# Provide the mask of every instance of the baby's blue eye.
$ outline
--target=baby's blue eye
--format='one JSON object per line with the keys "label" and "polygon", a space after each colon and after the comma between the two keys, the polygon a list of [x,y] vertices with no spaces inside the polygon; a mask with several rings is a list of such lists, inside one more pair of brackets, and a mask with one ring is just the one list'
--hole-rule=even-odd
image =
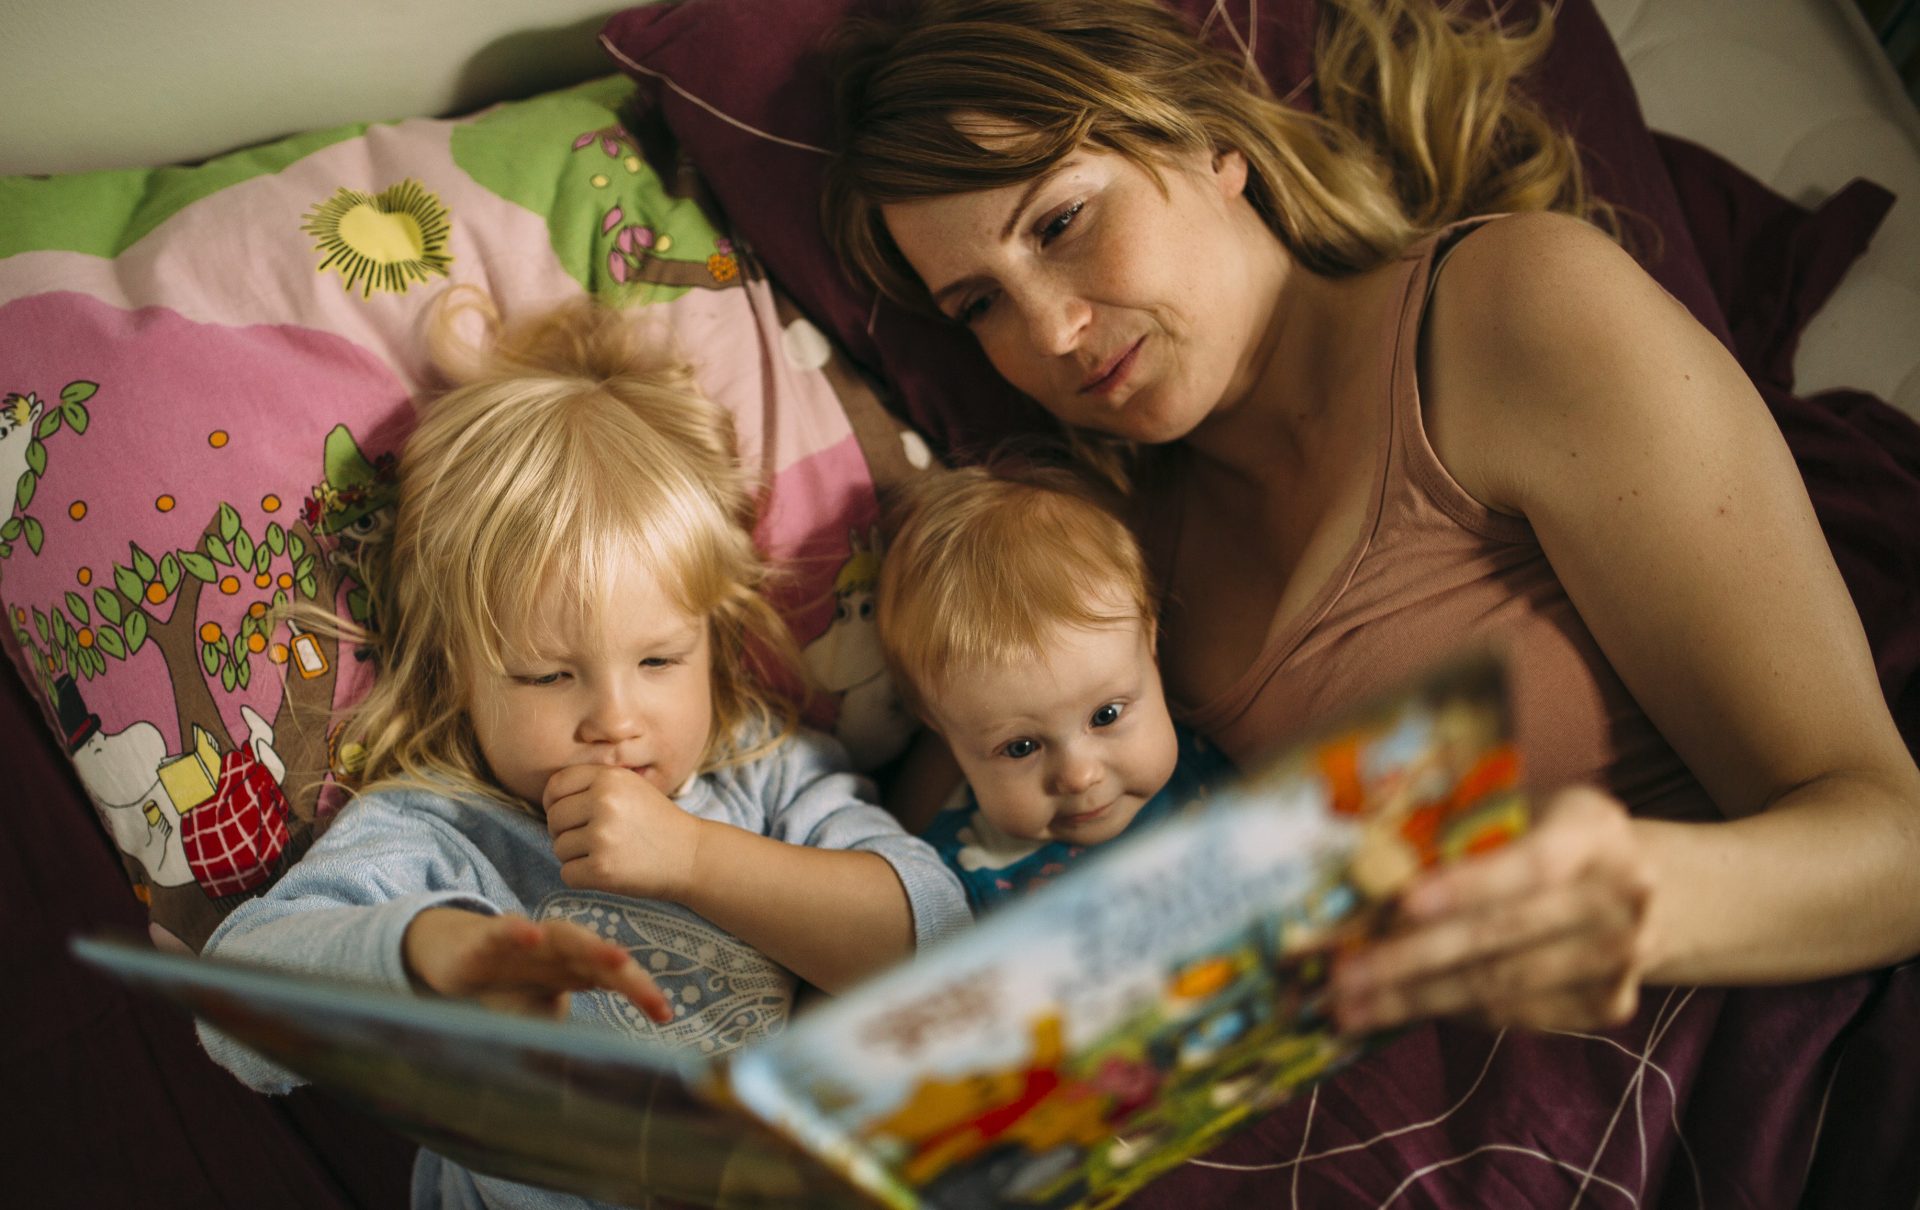
{"label": "baby's blue eye", "polygon": [[1098,708],[1092,716],[1091,721],[1093,726],[1097,728],[1110,726],[1119,720],[1123,712],[1123,707],[1117,703],[1109,703]]}
{"label": "baby's blue eye", "polygon": [[1005,755],[1014,759],[1021,759],[1031,755],[1039,749],[1036,742],[1030,739],[1023,738],[1011,741],[1002,749]]}

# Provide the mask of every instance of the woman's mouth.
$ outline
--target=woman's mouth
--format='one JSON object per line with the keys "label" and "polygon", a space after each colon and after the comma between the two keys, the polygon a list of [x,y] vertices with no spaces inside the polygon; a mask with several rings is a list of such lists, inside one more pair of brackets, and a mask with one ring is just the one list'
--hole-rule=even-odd
{"label": "woman's mouth", "polygon": [[1134,342],[1118,356],[1084,381],[1078,389],[1079,394],[1100,396],[1113,394],[1127,381],[1137,361],[1137,355],[1144,342],[1144,336]]}

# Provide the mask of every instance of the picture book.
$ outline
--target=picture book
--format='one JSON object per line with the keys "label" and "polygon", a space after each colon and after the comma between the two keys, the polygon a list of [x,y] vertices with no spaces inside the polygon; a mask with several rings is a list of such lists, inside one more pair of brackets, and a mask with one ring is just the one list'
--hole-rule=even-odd
{"label": "picture book", "polygon": [[1489,655],[1455,663],[1285,748],[1209,800],[1148,831],[1100,847],[1047,886],[986,916],[973,930],[794,1017],[787,1027],[715,1059],[606,1029],[539,1020],[103,940],[76,941],[81,957],[167,995],[254,1049],[473,1170],[623,1203],[668,1206],[1100,1207],[1114,1205],[1166,1170],[1379,1043],[1338,1034],[1326,1010],[1330,958],[1379,928],[1397,890],[1422,867],[1506,842],[1528,823],[1499,662]]}

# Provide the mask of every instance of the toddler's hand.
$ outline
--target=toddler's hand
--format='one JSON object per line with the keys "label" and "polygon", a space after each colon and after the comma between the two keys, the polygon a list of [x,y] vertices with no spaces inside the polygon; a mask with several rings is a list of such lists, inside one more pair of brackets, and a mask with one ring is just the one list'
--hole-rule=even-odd
{"label": "toddler's hand", "polygon": [[491,916],[456,908],[430,908],[416,915],[403,937],[403,958],[416,984],[444,996],[466,998],[503,1011],[565,1019],[572,991],[602,987],[625,995],[653,1021],[664,1024],[674,1018],[665,996],[625,949],[571,922],[558,920],[536,922],[514,915]]}
{"label": "toddler's hand", "polygon": [[691,884],[702,823],[631,769],[602,766],[574,766],[553,773],[542,799],[555,854],[562,864],[561,876],[568,886],[661,900],[682,902]]}

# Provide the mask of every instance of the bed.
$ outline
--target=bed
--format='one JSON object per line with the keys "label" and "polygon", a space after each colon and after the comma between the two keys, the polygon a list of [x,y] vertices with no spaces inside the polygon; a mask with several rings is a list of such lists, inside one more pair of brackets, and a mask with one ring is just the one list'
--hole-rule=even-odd
{"label": "bed", "polygon": [[[760,351],[722,385],[756,400],[772,387],[803,406],[753,411],[760,450],[787,485],[784,527],[762,536],[815,573],[820,591],[790,603],[840,693],[827,722],[853,728],[866,679],[831,656],[834,595],[859,591],[877,484],[926,462],[927,444],[896,420],[904,415],[939,448],[961,435],[889,357],[910,344],[864,349],[796,248],[752,204],[808,152],[741,135],[746,107],[779,102],[779,88],[746,65],[781,61],[780,19],[807,7],[709,0],[683,25],[639,17],[627,36],[595,40],[619,6],[574,0],[331,6],[98,0],[55,6],[7,0],[0,60],[12,99],[1,139],[0,315],[75,288],[94,260],[141,265],[127,302],[159,299],[205,324],[255,334],[266,295],[312,288],[313,264],[296,280],[224,269],[265,262],[250,225],[298,165],[368,147],[359,195],[286,201],[304,247],[321,245],[364,197],[398,214],[412,195],[386,197],[383,157],[435,139],[488,191],[439,199],[463,222],[439,254],[535,301],[580,287],[645,288],[732,334],[750,326]],[[401,1206],[412,1148],[320,1095],[259,1099],[205,1061],[184,1019],[78,970],[63,949],[72,932],[114,927],[191,945],[229,896],[246,894],[300,843],[234,814],[205,843],[240,835],[255,866],[200,848],[140,857],[106,805],[136,746],[143,771],[206,779],[207,804],[273,793],[260,772],[334,761],[321,729],[302,742],[268,705],[296,695],[247,683],[329,688],[358,672],[337,648],[319,655],[247,622],[249,597],[351,589],[350,566],[317,557],[364,520],[382,481],[380,414],[419,370],[395,344],[401,291],[381,288],[378,265],[326,264],[323,331],[375,354],[330,388],[368,410],[317,419],[297,441],[323,467],[290,490],[250,478],[204,500],[208,521],[166,550],[141,536],[64,568],[42,624],[20,595],[36,558],[116,514],[56,477],[111,440],[112,377],[63,369],[44,349],[126,336],[97,313],[50,310],[29,329],[0,329],[0,427],[25,434],[0,477],[31,473],[47,494],[13,502],[0,589],[14,613],[0,695],[9,771],[0,871],[15,1012],[1,1047],[11,1119],[0,1145],[9,1201],[42,1206]],[[1655,139],[1610,164],[1630,185],[1657,178],[1675,218],[1663,255],[1689,258],[1668,287],[1719,322],[1788,432],[1879,655],[1883,684],[1912,743],[1920,733],[1920,429],[1920,119],[1852,5],[1835,0],[1567,0],[1568,21],[1603,20],[1620,53],[1561,63],[1558,89],[1620,99],[1605,71],[1623,62]],[[1622,1109],[1589,1159],[1576,1201],[1675,1204],[1915,1204],[1920,1166],[1909,1145],[1920,1102],[1909,1042],[1920,1004],[1912,970],[1805,991],[1835,1003],[1833,1060],[1764,1077],[1819,1088],[1817,1122],[1774,1123],[1753,1103],[1757,1082],[1700,1077],[1693,1119],[1649,1160],[1644,1141],[1664,1105],[1653,1037],[1624,1064]],[[1321,1152],[1375,1150],[1382,1168],[1440,1174],[1416,1191],[1433,1204],[1474,1204],[1500,1178],[1519,1200],[1529,1178],[1489,1166],[1529,1148],[1512,1139],[1465,1149],[1439,1133],[1330,1143],[1276,1161],[1258,1131],[1145,1200],[1230,1206],[1339,1196]],[[180,252],[172,235],[205,175],[113,175],[247,148],[267,158],[220,186],[262,190]],[[684,191],[668,172],[639,193],[641,144],[622,128],[628,84],[559,91],[619,69],[656,97],[699,180]],[[217,692],[147,738],[139,699],[105,704],[134,657],[162,648]],[[90,207],[118,197],[114,240],[30,245],[23,198],[70,186]],[[223,406],[261,426],[288,397],[286,370],[241,374],[255,345],[221,346]],[[529,192],[508,134],[551,130],[545,155],[580,188]],[[180,465],[244,450],[249,429],[217,420],[198,427]],[[1759,1039],[1792,1045],[1776,1003],[1715,1003]],[[189,589],[231,608],[188,632],[170,622]],[[186,488],[140,496],[142,526],[191,509]],[[1471,1087],[1502,1080],[1497,1038],[1469,1056]],[[708,225],[689,200],[704,183],[729,207],[733,228]],[[1671,996],[1651,1018],[1664,1031],[1705,1002]],[[546,241],[565,273],[514,255],[515,240]],[[469,123],[385,119],[463,115],[505,98],[525,102]],[[103,220],[77,202],[59,217],[65,231]],[[174,331],[148,324],[150,349],[189,347]],[[205,284],[191,305],[164,293],[188,278]],[[852,730],[882,760],[895,736]],[[1715,1174],[1759,1153],[1767,1162],[1736,1179]],[[389,273],[444,276],[427,256]],[[182,396],[201,396],[192,362],[178,371]],[[503,225],[479,239],[479,213]]]}

